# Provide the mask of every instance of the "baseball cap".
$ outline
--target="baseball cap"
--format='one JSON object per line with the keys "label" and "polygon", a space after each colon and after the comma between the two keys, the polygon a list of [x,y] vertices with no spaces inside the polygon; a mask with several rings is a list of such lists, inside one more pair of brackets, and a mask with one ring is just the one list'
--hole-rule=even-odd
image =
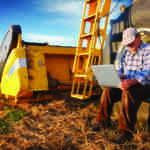
{"label": "baseball cap", "polygon": [[125,46],[132,43],[132,41],[133,43],[135,39],[137,34],[138,33],[136,29],[132,27],[129,28],[128,27],[125,31],[124,29],[123,36],[122,44]]}

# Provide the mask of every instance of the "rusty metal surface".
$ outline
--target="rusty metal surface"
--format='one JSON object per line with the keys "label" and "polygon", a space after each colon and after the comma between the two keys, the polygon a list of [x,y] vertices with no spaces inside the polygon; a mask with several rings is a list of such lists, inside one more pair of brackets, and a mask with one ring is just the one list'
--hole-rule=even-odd
{"label": "rusty metal surface", "polygon": [[142,28],[140,27],[150,28],[150,0],[138,0],[135,2],[134,3],[131,9],[131,15],[132,21],[136,28],[140,28],[138,27]]}

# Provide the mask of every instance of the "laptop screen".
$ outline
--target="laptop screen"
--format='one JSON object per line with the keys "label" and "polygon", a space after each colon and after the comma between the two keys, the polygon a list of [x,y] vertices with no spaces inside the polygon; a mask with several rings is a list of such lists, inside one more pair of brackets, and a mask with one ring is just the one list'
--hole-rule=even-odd
{"label": "laptop screen", "polygon": [[91,67],[93,72],[95,76],[97,81],[98,81],[99,85],[105,87],[115,87],[117,88],[121,81],[119,77],[118,73],[115,68],[113,64],[107,64],[103,65],[92,65]]}

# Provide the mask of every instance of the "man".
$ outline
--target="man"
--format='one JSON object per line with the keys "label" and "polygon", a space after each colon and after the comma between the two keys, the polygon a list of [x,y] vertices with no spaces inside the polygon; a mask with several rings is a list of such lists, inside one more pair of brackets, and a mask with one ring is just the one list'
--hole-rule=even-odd
{"label": "man", "polygon": [[122,44],[127,48],[123,54],[121,58],[121,62],[120,66],[119,71],[118,70],[121,80],[121,84],[118,85],[118,88],[104,88],[103,92],[101,97],[100,106],[97,116],[97,122],[99,126],[96,127],[95,130],[108,127],[111,125],[111,121],[110,117],[112,113],[112,108],[115,102],[117,102],[121,100],[121,109],[119,122],[119,126],[120,136],[113,139],[111,141],[120,144],[125,143],[123,142],[129,141],[133,138],[133,134],[134,128],[137,118],[137,113],[138,109],[141,104],[142,101],[148,98],[150,98],[150,46],[149,46],[141,41],[141,39],[140,35],[135,28],[127,28],[123,33],[123,39]]}

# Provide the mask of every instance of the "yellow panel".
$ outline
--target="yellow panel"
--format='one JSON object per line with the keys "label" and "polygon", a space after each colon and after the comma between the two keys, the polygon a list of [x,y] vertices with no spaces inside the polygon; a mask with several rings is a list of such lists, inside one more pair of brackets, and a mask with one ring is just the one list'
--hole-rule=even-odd
{"label": "yellow panel", "polygon": [[50,55],[45,55],[46,65],[47,71],[50,76],[54,79],[57,79],[59,82],[64,83],[68,83],[72,82],[72,68],[74,60],[74,56],[60,55],[52,55],[48,54]]}
{"label": "yellow panel", "polygon": [[40,52],[46,54],[44,53],[49,54],[54,54],[69,55],[75,55],[76,48],[74,47],[67,47],[53,46],[40,46],[32,45],[28,45],[27,48],[31,50],[39,50]]}
{"label": "yellow panel", "polygon": [[28,89],[28,77],[26,65],[25,50],[26,49],[20,48],[16,49],[14,49],[9,56],[4,68],[3,75],[2,73],[1,90],[2,94],[4,94],[10,96],[18,96],[20,92],[26,94],[29,92]]}
{"label": "yellow panel", "polygon": [[[58,80],[60,83],[71,84],[72,82],[72,69],[74,60],[75,52],[75,47],[70,47],[52,46],[48,46],[30,45],[26,45],[26,46],[29,50],[30,51],[40,51],[40,53],[44,54],[46,66],[46,70],[49,75],[50,76],[54,79]],[[31,73],[31,70],[30,71]]]}
{"label": "yellow panel", "polygon": [[44,54],[46,66],[46,70],[49,75],[50,76],[54,79],[58,80],[61,83],[67,84],[71,84],[72,82],[72,69],[74,61],[75,51],[76,48],[74,47],[70,47],[52,46],[46,46],[30,45],[26,45],[27,48],[31,51],[37,50]]}
{"label": "yellow panel", "polygon": [[28,50],[26,51],[27,53],[27,57],[28,67],[29,83],[29,89],[32,90],[37,91],[44,90],[48,90],[48,83],[47,76],[47,72],[45,64],[45,59],[43,54],[38,50]]}

